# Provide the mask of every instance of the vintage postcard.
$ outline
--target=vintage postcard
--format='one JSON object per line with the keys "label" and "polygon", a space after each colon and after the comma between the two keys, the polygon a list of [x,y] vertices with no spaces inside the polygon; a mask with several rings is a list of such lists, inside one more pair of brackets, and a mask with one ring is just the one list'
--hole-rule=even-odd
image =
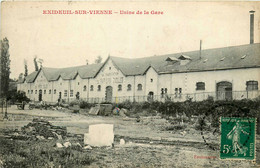
{"label": "vintage postcard", "polygon": [[202,2],[130,1],[126,2],[114,1],[41,1],[37,2],[27,1],[2,1],[1,5],[0,114],[0,167],[260,167],[260,130],[259,126],[260,116],[260,2]]}

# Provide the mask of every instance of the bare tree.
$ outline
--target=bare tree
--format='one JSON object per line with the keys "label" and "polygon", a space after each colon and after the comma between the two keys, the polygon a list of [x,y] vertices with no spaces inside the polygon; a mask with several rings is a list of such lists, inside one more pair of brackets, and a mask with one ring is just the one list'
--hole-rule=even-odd
{"label": "bare tree", "polygon": [[25,71],[24,76],[25,78],[28,74],[28,66],[27,61],[28,60],[24,59],[24,65]]}
{"label": "bare tree", "polygon": [[102,61],[102,57],[99,55],[95,60],[95,64],[101,63]]}

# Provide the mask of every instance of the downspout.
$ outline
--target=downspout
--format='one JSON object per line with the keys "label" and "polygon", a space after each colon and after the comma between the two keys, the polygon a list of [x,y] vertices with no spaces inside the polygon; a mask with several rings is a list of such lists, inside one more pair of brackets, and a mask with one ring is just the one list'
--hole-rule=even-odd
{"label": "downspout", "polygon": [[136,83],[135,80],[136,76],[134,74],[134,86],[133,90],[134,89],[133,96],[133,100],[135,103],[135,97],[136,85],[135,87]]}
{"label": "downspout", "polygon": [[51,100],[53,103],[53,80],[52,82],[52,90],[51,94],[52,92],[51,96]]}
{"label": "downspout", "polygon": [[87,103],[89,100],[89,90],[90,92],[89,83],[89,79],[88,77],[88,81],[87,94]]}
{"label": "downspout", "polygon": [[70,78],[69,80],[69,84],[68,82],[69,86],[67,94],[68,98],[68,104],[69,102],[70,97],[70,93],[71,85],[70,87],[71,82],[70,84]]}

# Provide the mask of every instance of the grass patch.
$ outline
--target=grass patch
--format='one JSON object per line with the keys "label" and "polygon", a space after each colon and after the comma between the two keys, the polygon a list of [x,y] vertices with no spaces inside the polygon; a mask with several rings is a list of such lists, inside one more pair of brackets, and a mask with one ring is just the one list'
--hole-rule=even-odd
{"label": "grass patch", "polygon": [[91,164],[94,160],[90,155],[90,154],[84,151],[80,148],[71,147],[65,148],[58,148],[54,147],[57,141],[31,141],[13,140],[7,139],[0,137],[0,143],[1,145],[0,152],[2,163],[2,167],[15,167],[13,168],[20,167],[52,167],[50,166],[59,167],[83,167]]}

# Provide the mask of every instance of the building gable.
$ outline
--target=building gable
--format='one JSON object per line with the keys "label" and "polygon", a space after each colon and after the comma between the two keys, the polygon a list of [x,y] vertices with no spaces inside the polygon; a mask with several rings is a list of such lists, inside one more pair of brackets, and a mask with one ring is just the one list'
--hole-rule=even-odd
{"label": "building gable", "polygon": [[97,84],[101,84],[105,83],[106,84],[119,83],[123,83],[125,77],[124,75],[119,68],[115,65],[110,57],[108,57],[104,64],[98,73],[95,78],[97,82]]}

